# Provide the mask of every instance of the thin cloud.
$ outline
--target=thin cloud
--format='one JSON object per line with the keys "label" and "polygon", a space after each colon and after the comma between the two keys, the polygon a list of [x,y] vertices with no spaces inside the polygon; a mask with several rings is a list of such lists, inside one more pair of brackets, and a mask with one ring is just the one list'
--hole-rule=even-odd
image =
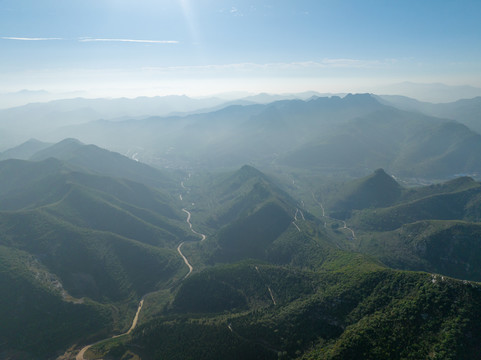
{"label": "thin cloud", "polygon": [[242,17],[243,15],[244,14],[235,7],[232,7],[230,10],[230,14],[237,17]]}
{"label": "thin cloud", "polygon": [[8,40],[27,41],[44,41],[59,40],[63,40],[63,38],[41,38],[23,37],[0,37],[0,38],[4,40]]}
{"label": "thin cloud", "polygon": [[345,59],[324,59],[320,61],[308,61],[283,63],[285,62],[258,64],[260,63],[241,63],[219,64],[204,65],[153,67],[145,67],[141,70],[163,72],[180,71],[224,71],[255,71],[260,70],[264,71],[273,70],[311,70],[320,69],[341,68],[352,69],[363,68],[380,68],[388,66],[394,63],[395,59],[379,60],[367,60]]}
{"label": "thin cloud", "polygon": [[155,40],[133,39],[127,39],[105,38],[80,38],[79,41],[82,42],[116,42],[137,43],[159,44],[178,44],[179,42],[180,41],[172,40]]}

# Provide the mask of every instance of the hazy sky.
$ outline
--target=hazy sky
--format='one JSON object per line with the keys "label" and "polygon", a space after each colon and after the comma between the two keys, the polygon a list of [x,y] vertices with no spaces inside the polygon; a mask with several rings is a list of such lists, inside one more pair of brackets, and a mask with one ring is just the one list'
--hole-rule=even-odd
{"label": "hazy sky", "polygon": [[369,90],[370,86],[403,81],[436,82],[481,86],[481,0],[475,0],[243,0],[0,0],[0,92],[15,91],[26,88],[59,91],[84,90],[96,95],[150,95],[176,93],[195,95],[236,90],[280,92],[315,90],[327,92]]}

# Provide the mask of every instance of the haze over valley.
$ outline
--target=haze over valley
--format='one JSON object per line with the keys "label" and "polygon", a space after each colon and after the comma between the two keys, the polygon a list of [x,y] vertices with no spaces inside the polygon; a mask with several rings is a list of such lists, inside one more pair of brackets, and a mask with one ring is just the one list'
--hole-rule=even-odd
{"label": "haze over valley", "polygon": [[0,359],[16,360],[171,359],[477,359],[481,351],[481,98],[480,2],[474,1],[304,1],[298,2],[210,1],[7,1],[0,2],[0,295]]}

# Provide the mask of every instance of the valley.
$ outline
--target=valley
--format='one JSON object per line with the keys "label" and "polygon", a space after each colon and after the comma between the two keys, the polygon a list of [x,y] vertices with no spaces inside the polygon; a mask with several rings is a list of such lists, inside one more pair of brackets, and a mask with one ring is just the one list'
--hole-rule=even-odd
{"label": "valley", "polygon": [[[461,170],[477,175],[479,162],[471,156],[477,147],[477,134],[450,122],[390,108],[369,95],[352,95],[342,98],[287,100],[265,105],[247,105],[169,119],[136,120],[135,128],[126,121],[124,130],[155,132],[154,128],[175,121],[166,145],[170,149],[164,160],[178,166],[161,166],[157,160],[147,164],[138,144],[128,143],[130,157],[70,137],[53,143],[32,140],[3,152],[0,172],[0,284],[13,290],[1,300],[2,309],[17,309],[14,313],[0,312],[0,318],[7,326],[0,330],[1,356],[65,360],[193,358],[198,359],[317,359],[364,358],[425,358],[436,352],[446,358],[471,358],[479,349],[481,290],[481,186],[477,177],[450,175]],[[34,319],[22,338],[16,335],[25,322]],[[114,138],[117,130],[111,128],[105,133]],[[263,141],[259,138],[268,130],[271,135]],[[158,144],[168,139],[158,135]],[[388,165],[386,170],[371,164]],[[423,161],[422,172],[415,169]],[[159,149],[150,148],[153,157]],[[368,132],[360,124],[369,124]],[[428,179],[429,185],[418,185]]]}
{"label": "valley", "polygon": [[0,360],[478,360],[481,355],[481,107],[481,1],[242,0],[114,1],[0,0]]}

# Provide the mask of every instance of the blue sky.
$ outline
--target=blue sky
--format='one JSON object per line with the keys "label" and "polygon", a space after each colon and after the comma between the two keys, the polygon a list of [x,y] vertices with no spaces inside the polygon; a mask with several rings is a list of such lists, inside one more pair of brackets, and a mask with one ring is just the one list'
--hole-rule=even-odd
{"label": "blue sky", "polygon": [[94,95],[128,96],[179,93],[197,95],[236,90],[256,92],[289,92],[310,90],[339,92],[344,91],[368,91],[378,85],[405,81],[424,82],[441,82],[449,84],[481,86],[481,1],[477,0],[279,0],[275,1],[191,0],[0,0],[0,92],[15,91],[26,88],[53,91],[85,91]]}

